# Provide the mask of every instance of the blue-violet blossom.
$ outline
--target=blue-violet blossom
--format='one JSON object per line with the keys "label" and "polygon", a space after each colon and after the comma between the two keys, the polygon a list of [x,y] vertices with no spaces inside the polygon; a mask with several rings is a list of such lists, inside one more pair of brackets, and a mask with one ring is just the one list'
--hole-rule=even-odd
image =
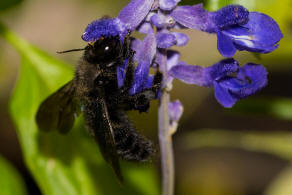
{"label": "blue-violet blossom", "polygon": [[[267,53],[271,52],[278,47],[278,43],[283,36],[277,23],[270,17],[264,14],[257,12],[250,12],[242,6],[238,5],[229,5],[224,7],[217,11],[211,12],[205,10],[201,4],[190,6],[178,6],[177,3],[181,0],[132,0],[120,13],[117,18],[109,19],[102,19],[95,21],[88,25],[82,37],[84,41],[92,42],[98,39],[102,36],[114,36],[118,35],[122,41],[129,30],[130,31],[136,30],[146,35],[143,41],[138,39],[132,40],[132,49],[136,51],[134,58],[138,65],[135,71],[135,77],[130,92],[131,96],[132,95],[152,86],[153,76],[149,74],[149,67],[157,68],[156,63],[162,68],[165,66],[169,74],[165,75],[163,87],[171,88],[172,80],[175,78],[189,84],[194,84],[206,87],[214,87],[215,96],[219,103],[225,107],[232,107],[236,101],[247,97],[255,93],[264,87],[267,83],[267,70],[261,65],[250,63],[240,67],[237,61],[232,58],[220,61],[212,66],[204,68],[199,66],[193,66],[179,61],[180,54],[176,51],[168,49],[175,45],[180,46],[186,45],[189,39],[184,33],[170,31],[170,29],[187,28],[194,29],[209,33],[213,33],[217,35],[217,47],[220,53],[225,57],[231,57],[238,51],[245,50],[250,52]],[[182,111],[182,105],[178,102],[173,102],[169,104],[170,116],[174,121],[178,121]],[[117,68],[118,85],[122,87],[127,63],[127,58],[125,63]],[[166,62],[162,60],[166,52],[167,58]]]}
{"label": "blue-violet blossom", "polygon": [[232,107],[236,101],[237,101],[255,93],[267,85],[267,72],[265,68],[261,65],[250,63],[240,67],[237,61],[231,58],[223,60],[209,67],[204,68],[200,66],[188,65],[182,62],[172,68],[169,72],[170,75],[188,84],[193,84],[201,86],[210,87],[214,87],[215,94],[216,100],[220,103],[225,107]]}

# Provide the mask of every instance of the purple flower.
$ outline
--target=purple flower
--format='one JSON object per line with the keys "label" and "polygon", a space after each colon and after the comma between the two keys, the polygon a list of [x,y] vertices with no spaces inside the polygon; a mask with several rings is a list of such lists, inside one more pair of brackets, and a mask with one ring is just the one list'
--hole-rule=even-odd
{"label": "purple flower", "polygon": [[198,5],[190,6],[177,6],[170,14],[171,17],[177,22],[187,28],[200,30],[208,32],[215,32],[216,27],[214,23],[210,18],[208,12],[204,9],[202,4],[196,4]]}
{"label": "purple flower", "polygon": [[141,91],[144,89],[149,87],[149,83],[151,83],[153,79],[152,80],[149,74],[149,72],[150,65],[151,65],[156,52],[156,47],[157,47],[155,35],[152,29],[149,29],[148,34],[144,39],[143,42],[137,40],[135,45],[132,48],[136,51],[135,58],[138,62],[138,65],[135,71],[134,81],[130,90],[130,94],[132,95]]}
{"label": "purple flower", "polygon": [[215,95],[218,102],[225,107],[231,107],[239,100],[247,97],[255,93],[265,87],[267,83],[267,72],[265,68],[261,65],[249,63],[241,67],[239,66],[238,62],[233,59],[227,59],[219,62],[210,67],[205,68],[198,66],[186,65],[184,64],[175,66],[168,72],[171,76],[189,84],[195,84],[201,86],[210,87],[214,87]]}
{"label": "purple flower", "polygon": [[211,33],[216,33],[218,40],[217,46],[220,53],[226,57],[232,57],[236,52],[236,50],[246,50],[252,52],[267,53],[271,52],[279,46],[277,44],[283,36],[279,27],[275,21],[270,17],[264,14],[256,12],[249,12],[243,7],[239,5],[229,5],[215,12],[209,12],[203,9],[202,4],[199,4],[194,6],[177,6],[170,14],[173,18],[175,20],[182,25],[189,28],[196,29]]}
{"label": "purple flower", "polygon": [[172,10],[181,0],[159,0],[159,8],[163,10],[168,11]]}
{"label": "purple flower", "polygon": [[158,48],[162,48],[166,49],[171,47],[171,46],[175,45],[177,41],[176,42],[176,37],[172,33],[165,31],[167,32],[158,32],[156,36],[157,44]]}
{"label": "purple flower", "polygon": [[132,0],[119,14],[119,15],[117,18],[119,22],[123,24],[126,28],[128,30],[132,31],[136,29],[136,27],[140,25],[142,21],[143,21],[150,11],[152,7],[154,0]]}
{"label": "purple flower", "polygon": [[122,65],[121,66],[117,66],[117,75],[118,87],[121,88],[123,86],[126,73],[125,71],[128,63],[129,59],[126,59]]}
{"label": "purple flower", "polygon": [[177,101],[170,102],[169,105],[169,116],[171,121],[178,121],[180,118],[182,114],[183,108],[182,104],[181,103],[179,100],[175,100]]}
{"label": "purple flower", "polygon": [[170,127],[172,135],[176,130],[178,125],[178,123],[182,115],[183,111],[183,106],[179,100],[175,100],[177,101],[169,102],[168,108],[169,112],[169,114],[168,112],[170,123]]}
{"label": "purple flower", "polygon": [[165,49],[169,48],[174,45],[181,46],[185,46],[189,40],[189,38],[186,34],[178,32],[170,32],[165,30],[165,31],[158,32],[156,36],[157,43],[157,47],[159,48],[163,48]]}
{"label": "purple flower", "polygon": [[270,17],[264,14],[256,12],[250,12],[249,16],[249,20],[246,24],[238,25],[222,30],[218,35],[218,49],[222,55],[227,56],[231,56],[238,50],[246,50],[251,52],[266,53],[271,52],[280,46],[277,44],[283,36],[279,27],[277,23]]}
{"label": "purple flower", "polygon": [[103,19],[104,18],[94,21],[88,25],[83,34],[82,37],[83,40],[89,42],[93,42],[97,40],[103,36],[116,36],[121,34],[122,30],[117,22],[117,20],[113,19]]}
{"label": "purple flower", "polygon": [[[224,60],[210,67],[204,68],[197,66],[190,66],[183,62],[179,62],[179,53],[172,50],[167,50],[174,45],[181,46],[186,45],[189,39],[185,34],[177,32],[171,32],[170,28],[190,28],[199,30],[210,33],[216,33],[218,38],[217,46],[219,51],[223,56],[230,57],[234,55],[237,50],[245,50],[253,52],[266,53],[270,52],[278,47],[278,43],[283,36],[276,22],[268,16],[257,12],[250,12],[242,6],[238,5],[229,5],[215,12],[209,12],[203,8],[202,4],[191,6],[177,6],[178,0],[159,0],[158,3],[153,0],[132,0],[120,13],[118,17],[113,19],[102,19],[95,21],[88,25],[82,37],[85,41],[94,41],[103,36],[120,36],[122,41],[127,32],[136,30],[147,35],[144,40],[134,39],[131,46],[135,51],[134,60],[138,64],[135,70],[134,80],[130,92],[131,95],[138,93],[144,89],[151,87],[153,80],[153,76],[149,74],[149,70],[154,61],[163,66],[167,66],[166,68],[169,72],[163,87],[171,88],[172,78],[177,78],[188,84],[194,84],[207,87],[214,87],[216,99],[225,107],[230,107],[238,100],[253,94],[264,87],[267,81],[267,72],[263,66],[249,63],[240,68],[237,61],[230,59]],[[124,81],[126,65],[128,60],[125,63],[117,68],[118,85],[121,87]],[[166,50],[167,58],[167,61],[163,60],[163,55],[160,50]],[[157,33],[154,32],[153,26],[157,27]]]}
{"label": "purple flower", "polygon": [[150,21],[151,23],[158,28],[171,28],[175,26],[175,20],[169,15],[164,15],[160,13],[158,14],[155,13],[151,16]]}
{"label": "purple flower", "polygon": [[133,31],[145,18],[150,11],[154,0],[132,0],[120,13],[118,17],[113,19],[109,18],[104,18],[94,21],[88,25],[83,34],[82,39],[87,42],[92,42],[97,40],[103,36],[107,37],[110,36],[115,36],[119,35],[122,41],[124,37],[128,31]]}
{"label": "purple flower", "polygon": [[246,24],[248,22],[248,18],[249,14],[248,10],[242,6],[238,5],[229,5],[227,6],[226,6],[217,11],[208,13],[208,16],[216,26],[216,30],[219,29],[221,30],[224,29],[228,28],[234,25]]}

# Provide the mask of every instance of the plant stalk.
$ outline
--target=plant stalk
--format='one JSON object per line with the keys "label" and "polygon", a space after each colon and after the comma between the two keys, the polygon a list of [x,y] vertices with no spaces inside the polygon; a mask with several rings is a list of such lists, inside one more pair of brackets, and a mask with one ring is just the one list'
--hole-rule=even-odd
{"label": "plant stalk", "polygon": [[[159,139],[161,159],[162,179],[162,195],[173,195],[174,191],[174,160],[172,142],[172,136],[171,138],[169,123],[168,108],[170,97],[170,96],[166,89],[162,90],[162,95],[160,100],[160,104],[158,113],[159,121]],[[166,63],[167,61],[166,50],[163,50],[162,52],[161,50],[162,56],[160,67],[161,70],[163,75],[163,86],[165,86],[167,75],[167,68]]]}

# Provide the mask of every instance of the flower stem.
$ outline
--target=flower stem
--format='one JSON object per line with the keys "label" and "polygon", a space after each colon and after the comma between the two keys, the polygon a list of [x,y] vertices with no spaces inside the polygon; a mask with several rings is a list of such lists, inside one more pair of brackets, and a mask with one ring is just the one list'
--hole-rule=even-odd
{"label": "flower stem", "polygon": [[[172,138],[170,133],[169,124],[168,107],[170,99],[170,96],[167,90],[162,90],[162,95],[160,101],[160,105],[158,115],[159,113],[159,140],[161,157],[162,179],[162,195],[173,195],[174,189],[174,161],[173,157]],[[167,77],[167,73],[166,60],[167,62],[166,50],[162,50],[164,51],[161,51],[162,56],[160,67],[161,70],[164,78],[164,84],[165,82]]]}

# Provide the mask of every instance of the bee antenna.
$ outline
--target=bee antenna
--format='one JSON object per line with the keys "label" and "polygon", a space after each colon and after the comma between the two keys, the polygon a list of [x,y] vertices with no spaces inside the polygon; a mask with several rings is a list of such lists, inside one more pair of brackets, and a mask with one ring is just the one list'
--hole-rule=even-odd
{"label": "bee antenna", "polygon": [[82,48],[78,49],[74,49],[62,51],[57,51],[58,54],[69,53],[67,52],[81,51],[87,49],[85,48]]}

